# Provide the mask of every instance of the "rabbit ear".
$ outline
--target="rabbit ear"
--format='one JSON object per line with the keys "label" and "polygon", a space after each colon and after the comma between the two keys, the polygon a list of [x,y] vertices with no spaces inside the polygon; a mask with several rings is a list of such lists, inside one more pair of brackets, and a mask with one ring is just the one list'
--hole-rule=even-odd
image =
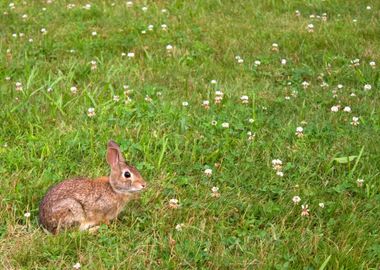
{"label": "rabbit ear", "polygon": [[110,140],[108,143],[107,150],[107,156],[106,158],[108,163],[111,167],[115,167],[119,162],[124,162],[124,159],[120,150],[119,145],[114,142],[115,141]]}

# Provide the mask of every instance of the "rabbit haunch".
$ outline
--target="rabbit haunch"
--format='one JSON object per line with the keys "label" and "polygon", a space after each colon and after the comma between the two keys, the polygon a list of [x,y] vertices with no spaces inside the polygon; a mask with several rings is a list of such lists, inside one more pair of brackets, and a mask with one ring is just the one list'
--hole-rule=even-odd
{"label": "rabbit haunch", "polygon": [[95,179],[79,178],[66,180],[54,186],[47,192],[40,205],[40,211],[39,216],[40,222],[49,232],[56,233],[67,228],[77,227],[81,230],[85,230],[102,223],[109,223],[109,221],[116,218],[123,209],[126,203],[137,196],[134,195],[146,188],[146,183],[136,168],[130,165],[126,164],[119,147],[115,142],[109,141],[107,149],[107,161],[110,166],[111,170],[110,176],[106,176]]}

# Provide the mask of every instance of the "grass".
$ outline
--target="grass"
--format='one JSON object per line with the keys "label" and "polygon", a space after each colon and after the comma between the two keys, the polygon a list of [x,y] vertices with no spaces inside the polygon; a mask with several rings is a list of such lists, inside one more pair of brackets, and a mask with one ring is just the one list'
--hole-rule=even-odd
{"label": "grass", "polygon": [[[1,17],[0,110],[0,264],[3,269],[71,269],[78,261],[84,269],[378,269],[380,265],[380,160],[379,67],[371,68],[369,61],[380,63],[380,4],[376,1],[333,0],[325,1],[276,0],[266,1],[134,1],[132,8],[123,1],[106,1],[94,0],[89,10],[84,9],[85,1],[71,1],[77,5],[69,10],[67,1],[27,1],[16,1],[14,10],[5,2],[0,3]],[[73,231],[54,236],[46,235],[37,223],[38,204],[50,185],[75,176],[97,177],[109,173],[105,158],[106,143],[111,138],[118,142],[127,158],[138,167],[150,187],[138,201],[131,202],[117,220],[94,235]],[[273,159],[282,159],[284,177],[277,176],[271,164]],[[214,104],[215,90],[223,90],[224,98],[220,105]],[[132,101],[125,105],[124,85],[130,85]],[[167,208],[171,198],[178,199],[181,207],[175,210]],[[310,13],[320,15],[327,12],[327,22],[309,17]],[[301,216],[301,204],[309,205],[310,216]],[[295,134],[297,126],[304,126],[304,137],[298,138]],[[211,197],[213,186],[219,187],[220,197]],[[210,110],[202,108],[202,100],[210,100]],[[359,126],[350,125],[353,116],[359,117]],[[241,104],[241,95],[249,96],[249,104]],[[95,117],[87,117],[87,109],[95,108]],[[292,201],[293,196],[301,196],[301,202],[296,206]],[[309,23],[314,23],[314,32],[310,33],[305,29]],[[351,60],[360,58],[360,66],[352,67]],[[272,52],[272,43],[279,43],[279,52]],[[123,53],[134,52],[135,58],[121,57]],[[331,106],[341,104],[339,112],[331,112]],[[91,60],[97,61],[97,70],[91,70]],[[256,134],[254,140],[248,141],[248,131]],[[210,178],[203,173],[208,168],[214,171]],[[373,90],[363,91],[364,84],[371,84]],[[352,113],[343,112],[343,106],[351,106]],[[354,155],[353,161],[335,159]],[[23,91],[16,91],[16,82],[21,82]],[[245,60],[241,65],[236,62],[237,54]],[[357,179],[365,179],[362,187],[357,186]],[[167,24],[169,31],[162,31],[160,24]],[[311,84],[306,90],[302,86],[303,80]],[[78,88],[76,95],[70,92],[72,85]],[[166,51],[167,44],[174,46],[171,52]],[[115,94],[121,98],[119,102],[112,101]],[[229,122],[229,128],[222,128],[222,122]],[[176,225],[182,223],[182,231],[176,231]],[[288,59],[286,65],[279,64],[282,58]],[[255,67],[254,60],[260,60],[262,65]],[[153,31],[147,30],[149,24],[155,25]],[[295,10],[302,12],[300,17],[295,17]],[[322,80],[330,86],[321,88]],[[46,35],[39,31],[46,27]],[[185,100],[190,106],[181,106]]]}

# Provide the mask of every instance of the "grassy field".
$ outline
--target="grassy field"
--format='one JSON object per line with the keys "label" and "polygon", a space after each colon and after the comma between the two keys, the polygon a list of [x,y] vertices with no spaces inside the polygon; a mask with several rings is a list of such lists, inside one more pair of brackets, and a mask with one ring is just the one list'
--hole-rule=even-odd
{"label": "grassy field", "polygon": [[[380,93],[380,2],[375,0],[319,0],[155,1],[90,1],[54,1],[1,1],[0,6],[0,121],[0,269],[75,269],[126,269],[380,269]],[[96,234],[73,231],[53,236],[45,234],[38,224],[38,205],[49,186],[64,179],[77,176],[96,177],[110,173],[105,158],[107,140],[112,139],[119,143],[128,160],[139,169],[150,186],[139,200],[129,203],[119,218],[108,226],[103,225]],[[179,208],[171,209],[170,199],[178,199]]]}

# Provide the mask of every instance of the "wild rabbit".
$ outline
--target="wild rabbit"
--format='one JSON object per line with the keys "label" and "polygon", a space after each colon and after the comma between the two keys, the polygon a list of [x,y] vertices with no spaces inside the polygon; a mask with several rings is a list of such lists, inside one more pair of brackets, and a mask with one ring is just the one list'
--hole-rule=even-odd
{"label": "wild rabbit", "polygon": [[109,141],[107,149],[107,154],[106,159],[111,168],[111,172],[109,177],[106,176],[95,179],[79,178],[66,180],[52,187],[47,193],[40,204],[39,213],[39,219],[41,224],[49,231],[55,234],[62,230],[78,226],[80,230],[85,230],[103,223],[108,224],[110,220],[115,219],[122,210],[127,202],[133,198],[136,193],[146,189],[146,183],[136,168],[126,163],[123,157],[119,147],[114,141]]}

